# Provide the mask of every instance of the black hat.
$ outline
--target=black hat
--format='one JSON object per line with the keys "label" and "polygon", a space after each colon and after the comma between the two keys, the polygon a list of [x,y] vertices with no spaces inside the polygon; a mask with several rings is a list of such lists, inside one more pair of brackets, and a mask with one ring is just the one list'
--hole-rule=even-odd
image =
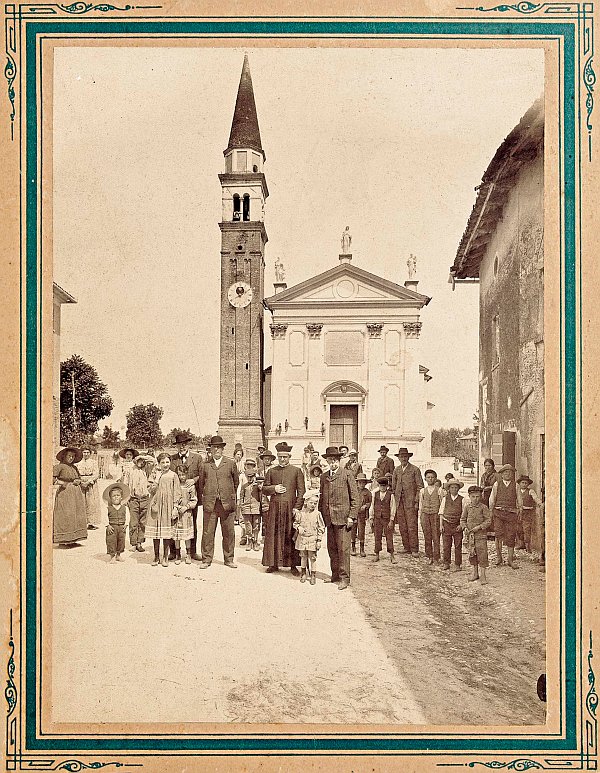
{"label": "black hat", "polygon": [[210,447],[215,446],[217,446],[224,447],[226,444],[222,437],[218,435],[216,435],[211,437],[209,444]]}
{"label": "black hat", "polygon": [[483,489],[479,486],[475,485],[473,485],[468,488],[467,492],[468,494],[477,493],[482,493]]}
{"label": "black hat", "polygon": [[67,452],[73,453],[74,457],[73,463],[77,463],[83,458],[83,454],[82,450],[74,447],[66,447],[57,453],[56,458],[59,462],[64,463],[64,458]]}
{"label": "black hat", "polygon": [[323,471],[320,465],[316,464],[318,465],[313,465],[310,469],[310,475],[315,477],[318,476],[322,475]]}
{"label": "black hat", "polygon": [[275,445],[277,452],[282,453],[291,453],[292,449],[292,445],[291,447],[287,442],[283,441]]}
{"label": "black hat", "polygon": [[377,478],[377,483],[381,485],[382,484],[386,484],[387,486],[390,482],[389,478],[386,476],[382,476]]}
{"label": "black hat", "polygon": [[395,456],[399,457],[402,455],[408,455],[409,458],[413,456],[413,453],[408,451],[408,449],[404,447],[400,448],[399,449]]}
{"label": "black hat", "polygon": [[270,458],[272,461],[276,458],[275,456],[270,450],[266,449],[265,451],[258,456],[262,459]]}
{"label": "black hat", "polygon": [[174,441],[176,445],[184,443],[189,442],[193,439],[190,433],[186,431],[176,433]]}
{"label": "black hat", "polygon": [[127,447],[122,449],[119,453],[119,457],[125,458],[125,454],[128,452],[131,452],[134,458],[138,456],[139,452],[135,449],[131,447]]}
{"label": "black hat", "polygon": [[533,481],[530,477],[526,475],[522,475],[517,479],[517,483],[519,483],[523,481],[527,482],[528,485],[532,485]]}
{"label": "black hat", "polygon": [[327,447],[323,455],[326,460],[327,457],[334,458],[341,458],[342,454],[338,447],[332,447]]}
{"label": "black hat", "polygon": [[389,452],[389,448],[384,445],[382,445],[378,450],[379,452],[383,452],[387,453]]}

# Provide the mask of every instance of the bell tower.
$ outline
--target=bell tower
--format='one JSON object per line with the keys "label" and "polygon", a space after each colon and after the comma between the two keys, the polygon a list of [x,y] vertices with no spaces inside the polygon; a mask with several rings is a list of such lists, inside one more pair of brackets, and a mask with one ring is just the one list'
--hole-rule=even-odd
{"label": "bell tower", "polygon": [[264,427],[262,410],[264,261],[264,250],[268,239],[264,223],[264,206],[268,191],[263,168],[266,157],[262,147],[248,58],[245,54],[228,145],[224,152],[225,172],[219,175],[222,190],[221,251],[221,326],[220,349],[220,404],[219,431],[226,442],[229,455],[233,454],[233,446],[237,441],[250,450],[264,444]]}

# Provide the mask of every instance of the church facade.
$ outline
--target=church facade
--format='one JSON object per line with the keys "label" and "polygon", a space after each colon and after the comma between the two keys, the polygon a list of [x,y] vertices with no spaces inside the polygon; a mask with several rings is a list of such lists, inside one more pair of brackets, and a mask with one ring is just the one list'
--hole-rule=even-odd
{"label": "church facade", "polygon": [[293,457],[298,460],[308,442],[322,452],[326,446],[344,444],[357,450],[368,469],[372,469],[382,443],[394,453],[403,445],[415,454],[413,461],[427,461],[430,456],[430,412],[434,405],[427,400],[428,369],[420,364],[419,339],[421,328],[420,311],[431,299],[415,291],[417,282],[409,279],[403,287],[352,264],[352,254],[341,254],[338,265],[289,289],[281,281],[274,286],[279,291],[264,300],[272,315],[272,370],[269,381],[270,406],[266,413],[269,417],[268,439],[271,446],[281,437],[294,447]]}

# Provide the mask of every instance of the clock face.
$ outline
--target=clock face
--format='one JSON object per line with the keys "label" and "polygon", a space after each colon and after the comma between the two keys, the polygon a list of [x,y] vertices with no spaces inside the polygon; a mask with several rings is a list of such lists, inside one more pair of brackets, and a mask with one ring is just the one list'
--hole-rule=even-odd
{"label": "clock face", "polygon": [[231,305],[237,308],[243,308],[247,306],[251,303],[253,296],[253,292],[251,286],[245,282],[236,282],[229,287],[228,294],[228,299]]}

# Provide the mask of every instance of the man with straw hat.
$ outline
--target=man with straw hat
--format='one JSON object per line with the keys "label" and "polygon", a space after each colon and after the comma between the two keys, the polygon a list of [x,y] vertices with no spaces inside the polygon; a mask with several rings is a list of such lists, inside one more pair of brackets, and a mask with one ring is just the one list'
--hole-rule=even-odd
{"label": "man with straw hat", "polygon": [[[408,461],[414,454],[403,447],[395,455],[399,458],[400,464],[395,468],[392,476],[391,489],[394,495],[396,508],[395,519],[398,524],[405,553],[410,554],[414,557],[419,557],[418,512],[420,493],[424,486],[423,479],[419,468]],[[380,462],[378,462],[378,466],[381,472]]]}

